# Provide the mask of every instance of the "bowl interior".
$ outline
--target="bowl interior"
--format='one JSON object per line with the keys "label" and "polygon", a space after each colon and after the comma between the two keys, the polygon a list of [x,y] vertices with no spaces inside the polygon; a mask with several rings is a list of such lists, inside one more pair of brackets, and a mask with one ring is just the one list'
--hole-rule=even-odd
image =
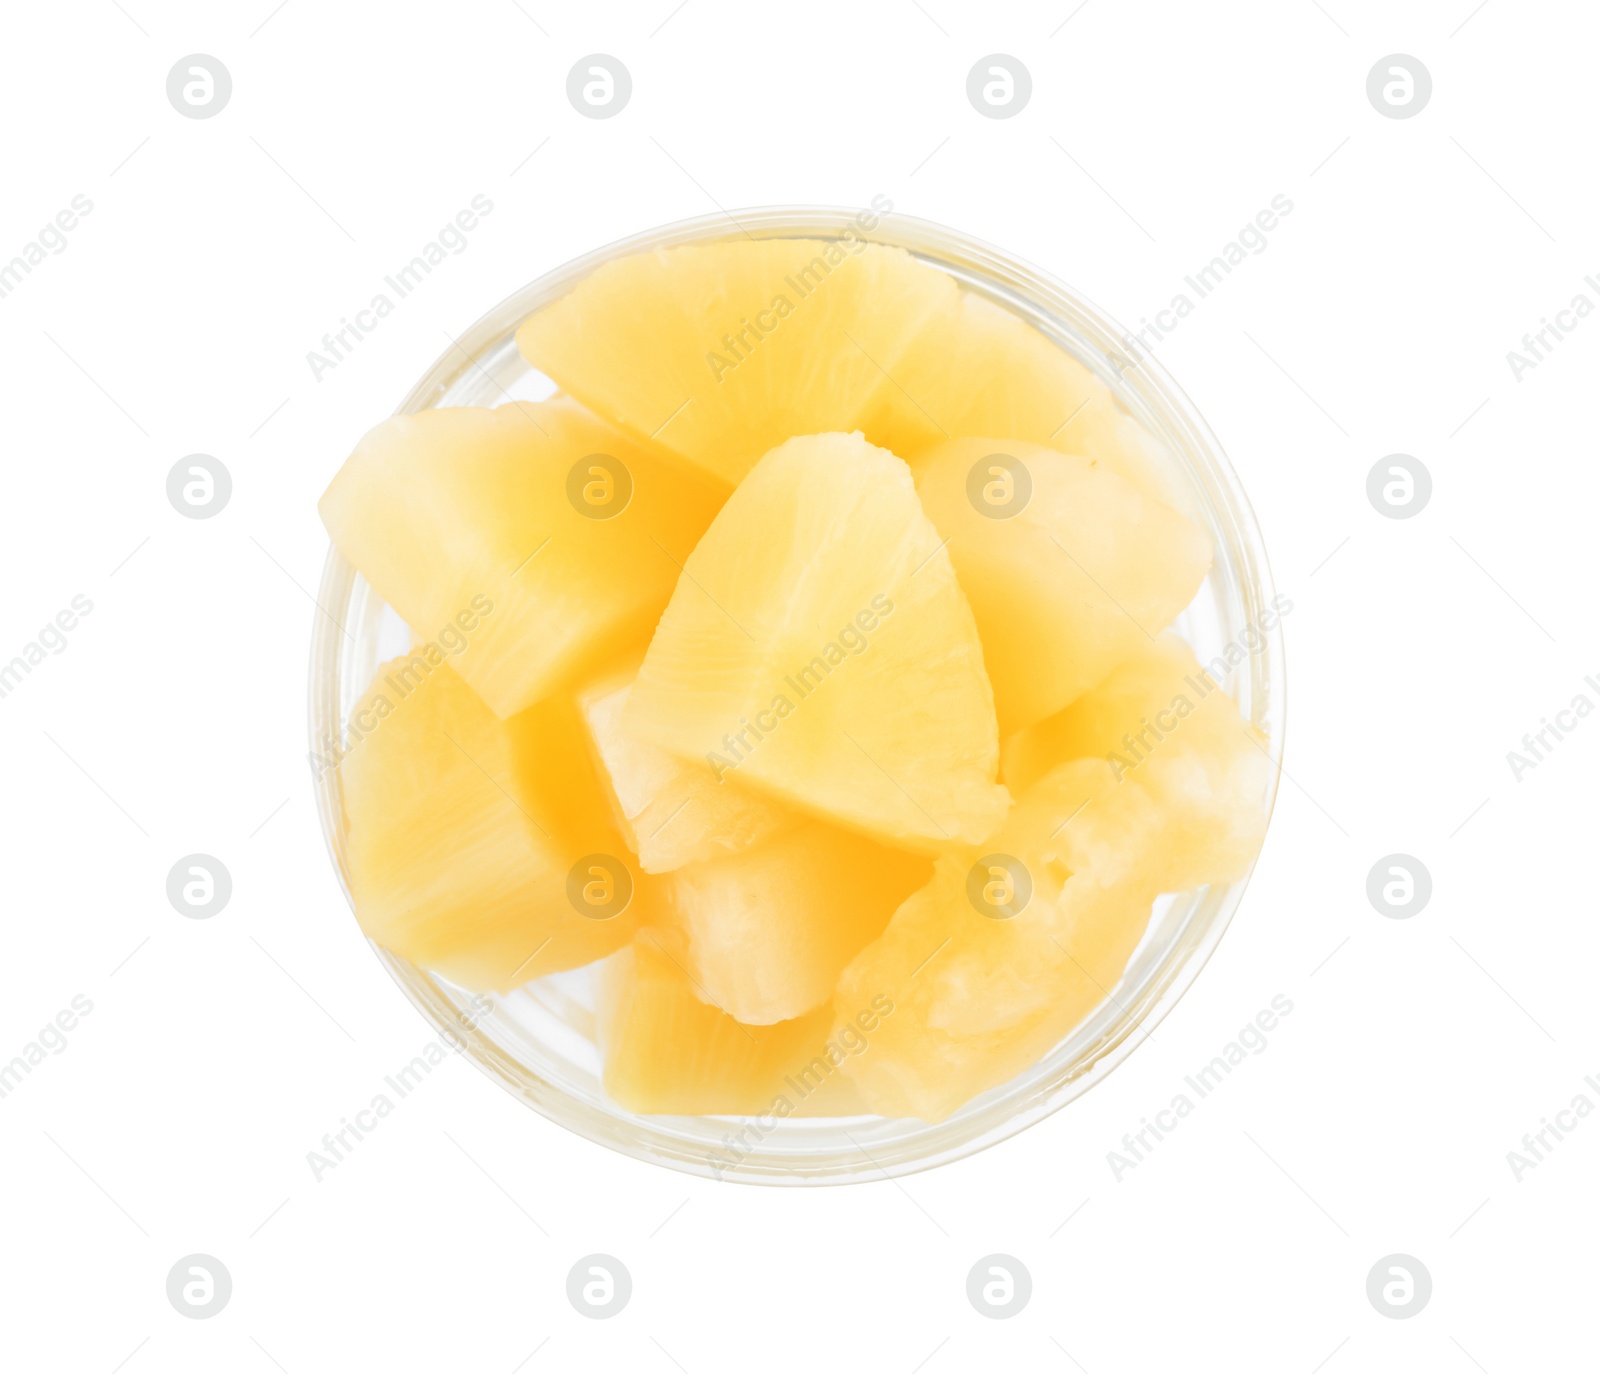
{"label": "bowl interior", "polygon": [[[1188,987],[1221,937],[1248,879],[1162,899],[1122,981],[1095,1013],[1032,1068],[970,1102],[941,1124],[867,1116],[666,1117],[633,1115],[611,1102],[601,1087],[590,970],[551,975],[509,994],[477,998],[375,945],[379,957],[419,1010],[484,1070],[543,1114],[588,1138],[631,1155],[711,1178],[792,1184],[842,1182],[905,1174],[972,1153],[1020,1130],[1083,1093],[1129,1054]],[[1205,664],[1236,644],[1248,651],[1222,684],[1267,741],[1274,766],[1263,807],[1272,806],[1282,745],[1281,632],[1259,626],[1275,595],[1254,517],[1215,441],[1180,389],[1148,358],[1130,366],[1119,329],[1059,283],[986,245],[908,216],[879,216],[870,228],[854,210],[774,209],[694,220],[646,233],[568,264],[510,296],[451,345],[398,408],[398,414],[445,405],[492,405],[545,398],[555,385],[521,359],[512,336],[525,316],[562,295],[603,260],[647,249],[740,236],[838,238],[847,234],[903,247],[1028,320],[1097,374],[1154,439],[1186,512],[1208,530],[1216,552],[1213,570],[1175,626]],[[310,689],[312,762],[325,836],[348,898],[344,815],[338,769],[318,762],[336,757],[347,719],[381,663],[412,645],[410,630],[342,557],[330,549],[314,635]]]}

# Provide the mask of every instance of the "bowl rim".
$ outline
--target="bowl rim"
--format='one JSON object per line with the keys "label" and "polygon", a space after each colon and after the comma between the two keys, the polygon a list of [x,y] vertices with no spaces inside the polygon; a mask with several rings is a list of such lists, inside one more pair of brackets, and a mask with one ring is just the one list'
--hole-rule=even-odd
{"label": "bowl rim", "polygon": [[[1284,647],[1280,619],[1262,629],[1260,609],[1278,601],[1262,534],[1251,504],[1214,434],[1174,378],[1105,313],[1046,271],[981,239],[930,221],[885,210],[805,205],[756,207],[676,221],[624,237],[561,264],[511,293],[452,340],[396,407],[396,416],[430,408],[454,388],[495,349],[504,349],[526,316],[563,295],[601,264],[633,253],[737,237],[860,239],[903,247],[1024,317],[1085,363],[1141,423],[1165,440],[1176,465],[1197,481],[1220,539],[1212,574],[1226,573],[1226,590],[1257,628],[1259,647],[1248,652],[1235,692],[1248,703],[1248,717],[1264,737],[1271,768],[1263,805],[1269,826],[1279,790],[1285,723]],[[729,1123],[738,1119],[635,1116],[612,1104],[608,1113],[532,1071],[493,1039],[442,981],[368,940],[369,946],[422,1015],[492,1079],[559,1126],[630,1157],[725,1181],[816,1186],[901,1177],[976,1154],[1026,1129],[1087,1091],[1122,1063],[1189,991],[1229,926],[1255,867],[1230,885],[1182,895],[1191,905],[1177,935],[1139,986],[1120,999],[1121,981],[1094,1014],[1031,1068],[976,1098],[941,1123],[919,1122],[871,1154],[862,1146],[782,1151],[759,1144],[736,1162],[714,1163],[706,1136],[669,1123]],[[343,808],[336,767],[317,767],[318,749],[343,740],[340,616],[365,584],[330,542],[313,623],[308,701],[313,785],[328,854],[353,912],[343,848]],[[1062,1056],[1087,1030],[1087,1041],[1072,1055]],[[876,1122],[912,1119],[848,1118]]]}

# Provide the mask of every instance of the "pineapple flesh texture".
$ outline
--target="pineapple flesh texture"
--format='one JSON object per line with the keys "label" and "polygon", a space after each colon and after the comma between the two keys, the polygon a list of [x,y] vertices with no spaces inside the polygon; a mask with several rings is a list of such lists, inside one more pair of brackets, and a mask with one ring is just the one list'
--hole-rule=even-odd
{"label": "pineapple flesh texture", "polygon": [[963,289],[954,294],[941,294],[938,309],[928,317],[893,373],[896,385],[883,391],[878,408],[860,423],[868,438],[911,461],[948,440],[978,437],[1044,445],[1093,458],[1154,500],[1186,509],[1159,442],[1120,407],[1107,386],[1053,340],[1018,315],[982,295]]}
{"label": "pineapple flesh texture", "polygon": [[644,642],[671,594],[682,562],[726,496],[726,487],[696,475],[601,421],[568,398],[538,403],[433,409],[385,420],[363,438],[320,500],[319,512],[336,546],[418,635],[449,652],[456,670],[500,716],[509,717],[565,686],[631,644]]}
{"label": "pineapple flesh texture", "polygon": [[452,669],[419,653],[385,663],[351,719],[363,734],[351,740],[339,765],[346,826],[346,854],[352,900],[360,926],[373,941],[469,990],[508,990],[543,975],[583,965],[607,955],[630,939],[649,894],[638,889],[625,908],[606,918],[582,913],[569,896],[569,876],[579,860],[598,852],[620,857],[626,852],[608,817],[572,701],[557,697],[508,720],[498,719]]}
{"label": "pineapple flesh texture", "polygon": [[949,553],[976,620],[1003,738],[1060,710],[1165,628],[1194,596],[1211,565],[1209,538],[1183,515],[1148,497],[1092,458],[990,439],[968,439],[941,445],[912,465],[924,508],[948,544]]}
{"label": "pineapple flesh texture", "polygon": [[[826,1003],[804,1016],[771,1025],[745,1025],[700,998],[688,973],[648,929],[600,968],[597,1018],[603,1062],[603,1084],[610,1098],[635,1113],[683,1115],[845,1115],[858,1113],[862,1108],[840,1066],[865,1040],[860,1032],[833,1034],[834,1011]],[[877,1025],[877,1014],[869,1011],[862,1024]]]}
{"label": "pineapple flesh texture", "polygon": [[635,737],[624,727],[623,716],[637,667],[636,663],[580,692],[581,709],[613,801],[620,828],[645,872],[659,874],[734,854],[798,824],[799,817],[730,779],[720,781],[705,760],[686,760]]}
{"label": "pineapple flesh texture", "polygon": [[517,344],[528,361],[601,416],[675,453],[725,483],[736,485],[766,452],[795,435],[854,430],[891,388],[902,357],[926,323],[955,307],[955,280],[895,247],[857,242],[739,238],[720,243],[661,249],[604,263],[565,296],[534,315],[518,330]]}
{"label": "pineapple flesh texture", "polygon": [[[939,859],[933,880],[898,909],[884,935],[862,952],[842,974],[835,999],[841,1015],[873,994],[889,995],[900,1008],[866,1054],[845,1066],[870,1110],[936,1121],[1031,1066],[1113,995],[1160,894],[1238,880],[1249,870],[1264,834],[1270,764],[1261,742],[1220,688],[1199,679],[1192,655],[1172,641],[1161,641],[1068,710],[1078,715],[1054,736],[1067,752],[1027,786],[1003,829],[983,849]],[[1025,875],[1032,892],[1020,910],[997,916],[973,898],[995,880],[1020,893]],[[1160,723],[1131,754],[1120,738],[1143,730],[1142,720]]]}
{"label": "pineapple flesh texture", "polygon": [[900,847],[934,853],[953,844],[979,842],[1001,823],[1010,798],[995,781],[999,746],[993,699],[972,614],[938,534],[923,512],[907,465],[857,435],[827,434],[794,439],[767,454],[736,491],[688,559],[622,713],[624,727],[634,736],[822,819]]}
{"label": "pineapple flesh texture", "polygon": [[828,1000],[841,970],[858,951],[881,933],[895,909],[930,877],[932,866],[927,858],[889,849],[861,836],[814,821],[809,821],[737,854],[679,868],[663,883],[664,933],[676,936],[675,950],[704,998],[744,1023],[767,1024],[800,1016]]}

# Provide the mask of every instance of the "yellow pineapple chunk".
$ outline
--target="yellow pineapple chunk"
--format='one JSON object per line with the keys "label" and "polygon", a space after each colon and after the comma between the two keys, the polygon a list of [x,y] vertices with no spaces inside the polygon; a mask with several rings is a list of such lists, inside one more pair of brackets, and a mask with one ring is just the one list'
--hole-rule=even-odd
{"label": "yellow pineapple chunk", "polygon": [[715,244],[678,246],[604,263],[565,297],[532,316],[518,331],[517,344],[527,360],[592,409],[640,437],[652,439],[729,484],[736,484],[767,451],[794,435],[854,429],[887,388],[904,352],[925,321],[952,307],[958,293],[953,279],[894,247],[818,240],[738,238]]}
{"label": "yellow pineapple chunk", "polygon": [[[843,1065],[870,1054],[874,1038],[896,1010],[890,998],[877,996],[843,1014],[827,1003],[801,1017],[770,1025],[744,1025],[702,1000],[685,968],[650,929],[600,967],[597,1007],[598,1037],[604,1061],[603,1083],[609,1095],[627,1110],[649,1114],[761,1116],[768,1125],[788,1116],[850,1116],[866,1110]],[[733,1144],[710,1159],[715,1166],[735,1165],[749,1146]]]}
{"label": "yellow pineapple chunk", "polygon": [[933,853],[953,843],[978,843],[1002,821],[1009,797],[995,781],[999,747],[993,700],[970,610],[938,534],[921,509],[907,465],[856,435],[826,434],[793,439],[766,455],[731,497],[689,558],[647,653],[622,717],[628,733],[825,819],[904,847]]}
{"label": "yellow pineapple chunk", "polygon": [[1258,851],[1266,821],[1260,804],[1272,766],[1264,743],[1182,639],[1169,634],[1143,646],[1090,692],[1063,711],[1008,739],[1004,756],[1006,780],[1020,793],[1065,759],[1103,758],[1120,780],[1136,778],[1163,804],[1169,828],[1165,890],[1178,890],[1243,876]]}
{"label": "yellow pineapple chunk", "polygon": [[[353,905],[364,933],[386,948],[471,990],[502,990],[603,957],[630,939],[647,894],[636,892],[621,910],[572,900],[572,876],[580,861],[601,853],[618,862],[626,850],[610,824],[573,702],[558,696],[508,720],[499,720],[448,666],[429,667],[419,658],[400,658],[384,664],[351,719],[351,740],[339,764],[346,824],[346,854]],[[636,880],[615,871],[597,876],[613,883],[613,906]],[[576,890],[597,879],[584,865]]]}
{"label": "yellow pineapple chunk", "polygon": [[1034,445],[979,438],[951,441],[912,464],[923,506],[943,537],[976,621],[1003,737],[1059,711],[1169,624],[1193,597],[1211,564],[1208,536],[1183,516],[1140,492],[1095,460]]}
{"label": "yellow pineapple chunk", "polygon": [[663,873],[737,852],[799,823],[799,817],[730,779],[720,780],[703,760],[686,760],[634,737],[623,726],[623,716],[637,664],[620,675],[603,680],[580,694],[581,707],[614,801],[621,830],[646,873]]}
{"label": "yellow pineapple chunk", "polygon": [[691,473],[609,426],[567,398],[532,404],[434,409],[386,420],[363,438],[321,499],[319,511],[336,545],[439,658],[445,657],[500,716],[514,715],[625,647],[646,640],[677,579],[679,567],[722,501],[726,488]]}
{"label": "yellow pineapple chunk", "polygon": [[827,1041],[833,1020],[832,1008],[823,1005],[804,1017],[772,1025],[746,1026],[699,998],[686,972],[648,930],[602,967],[598,999],[598,1037],[604,1061],[603,1080],[608,1095],[627,1109],[638,1113],[748,1115],[768,1112],[777,1097],[796,1094],[784,1081],[807,1064]]}
{"label": "yellow pineapple chunk", "polygon": [[1038,444],[1091,457],[1154,499],[1178,505],[1159,443],[1121,408],[1107,387],[1076,359],[1024,319],[986,297],[964,289],[954,296],[942,296],[938,312],[926,321],[893,373],[896,385],[882,391],[878,408],[861,425],[868,438],[909,460],[952,438],[980,437]]}
{"label": "yellow pineapple chunk", "polygon": [[[1143,935],[1157,890],[1137,880],[1144,847],[1158,841],[1159,824],[1153,799],[1137,785],[1119,789],[1104,762],[1069,764],[1020,799],[1007,824],[982,853],[941,856],[933,880],[898,909],[884,935],[859,955],[842,974],[834,999],[841,1013],[874,994],[889,995],[897,1006],[867,1055],[844,1065],[869,1109],[881,1114],[941,1120],[972,1097],[1026,1069],[1095,1009],[1116,986],[1127,960]],[[1097,848],[1122,882],[1103,878],[1096,865]],[[1003,911],[1025,894],[1026,906],[1007,919]],[[994,916],[975,906],[974,895],[997,906]]]}
{"label": "yellow pineapple chunk", "polygon": [[[1264,834],[1270,762],[1222,690],[1185,684],[1193,658],[1164,643],[1143,652],[1124,678],[1079,699],[1076,725],[1060,727],[1052,739],[1086,750],[1085,756],[1058,761],[1023,790],[1005,826],[983,848],[939,858],[933,880],[899,908],[882,937],[864,950],[842,974],[835,999],[842,1016],[868,996],[883,992],[898,1005],[868,1054],[845,1063],[865,1102],[875,1112],[940,1120],[977,1094],[1008,1080],[1044,1055],[1114,993],[1160,893],[1234,881],[1248,872]],[[1164,731],[1131,756],[1110,743],[1158,718]]]}
{"label": "yellow pineapple chunk", "polygon": [[817,822],[807,822],[736,854],[676,869],[663,886],[665,921],[677,939],[672,947],[704,998],[743,1023],[766,1024],[795,1018],[827,1001],[842,968],[865,945],[880,934],[900,902],[929,879],[932,866],[927,859],[886,848],[866,838]]}

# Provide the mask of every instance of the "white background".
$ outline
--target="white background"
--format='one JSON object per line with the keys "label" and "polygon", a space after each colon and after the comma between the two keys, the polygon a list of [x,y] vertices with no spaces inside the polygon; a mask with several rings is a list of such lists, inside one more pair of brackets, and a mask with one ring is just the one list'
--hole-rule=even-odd
{"label": "white background", "polygon": [[[1600,1073],[1591,856],[1599,716],[1517,782],[1504,755],[1600,671],[1593,603],[1596,316],[1517,382],[1505,354],[1600,273],[1594,164],[1600,22],[1583,4],[1273,0],[1225,4],[870,0],[838,6],[674,3],[220,4],[87,0],[6,8],[0,79],[6,169],[0,261],[81,193],[95,209],[0,306],[5,482],[0,658],[9,658],[78,593],[95,609],[1,705],[7,944],[0,966],[0,1060],[82,993],[94,1011],[0,1106],[0,1364],[21,1370],[769,1370],[1436,1370],[1570,1368],[1592,1348],[1599,1121],[1590,1118],[1518,1182],[1505,1155]],[[1289,615],[1290,730],[1281,800],[1253,883],[1214,961],[1149,1043],[1090,1095],[997,1150],[907,1181],[801,1193],[706,1183],[615,1156],[555,1128],[454,1059],[318,1183],[305,1157],[431,1037],[359,937],[325,854],[307,775],[304,700],[312,601],[326,546],[313,503],[344,455],[459,331],[516,286],[610,239],[724,206],[868,202],[876,194],[1042,264],[1127,324],[1151,313],[1280,192],[1295,210],[1158,353],[1212,423],[1257,508]],[[346,361],[315,381],[305,356],[479,192],[495,203],[481,228]],[[1295,1004],[1269,1044],[1118,1182],[1105,1156],[1278,993]],[[1408,922],[1381,918],[1364,896],[1368,868],[1394,850],[1417,855],[1434,876],[1431,904]],[[601,1250],[627,1263],[635,1295],[616,1319],[586,1321],[563,1292],[574,1259]],[[224,860],[235,892],[215,920],[183,920],[165,899],[167,869],[195,850]],[[1015,1320],[987,1321],[964,1298],[967,1269],[996,1250],[1029,1266],[1034,1298]],[[633,101],[611,121],[580,119],[564,96],[567,69],[593,51],[629,66]],[[173,1261],[198,1250],[227,1264],[235,1292],[215,1320],[186,1321],[164,1295]],[[180,519],[164,495],[168,468],[193,451],[222,459],[235,491],[217,519]],[[1431,469],[1433,500],[1416,519],[1382,519],[1364,495],[1370,466],[1398,450]],[[964,96],[968,68],[995,51],[1024,61],[1035,91],[1016,119],[981,119]],[[168,69],[196,51],[227,63],[234,95],[215,119],[181,119],[164,95]],[[1433,99],[1413,120],[1380,118],[1364,94],[1368,68],[1397,51],[1429,66]],[[1387,1320],[1364,1294],[1372,1263],[1397,1250],[1424,1261],[1435,1292],[1415,1319]]]}

